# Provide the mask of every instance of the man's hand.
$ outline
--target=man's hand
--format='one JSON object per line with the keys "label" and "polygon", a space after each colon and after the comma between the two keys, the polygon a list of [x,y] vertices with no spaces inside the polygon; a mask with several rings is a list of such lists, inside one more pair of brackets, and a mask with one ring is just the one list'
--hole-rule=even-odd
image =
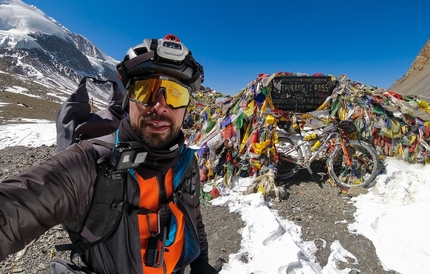
{"label": "man's hand", "polygon": [[192,267],[190,273],[191,274],[216,274],[219,272],[213,268],[208,262],[204,261],[203,261],[196,267]]}

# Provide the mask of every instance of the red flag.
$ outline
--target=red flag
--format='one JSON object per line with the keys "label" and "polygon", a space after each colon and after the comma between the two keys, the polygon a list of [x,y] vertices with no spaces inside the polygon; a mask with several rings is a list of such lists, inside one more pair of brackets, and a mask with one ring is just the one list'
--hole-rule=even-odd
{"label": "red flag", "polygon": [[221,132],[222,137],[225,139],[231,139],[229,138],[233,137],[234,133],[234,128],[232,123],[231,123],[225,127]]}

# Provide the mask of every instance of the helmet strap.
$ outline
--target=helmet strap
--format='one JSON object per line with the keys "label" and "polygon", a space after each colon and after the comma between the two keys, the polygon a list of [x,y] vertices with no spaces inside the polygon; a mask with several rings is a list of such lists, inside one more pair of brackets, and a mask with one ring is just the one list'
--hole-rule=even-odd
{"label": "helmet strap", "polygon": [[151,42],[150,49],[151,50],[155,52],[156,52],[158,44],[158,40],[153,38]]}

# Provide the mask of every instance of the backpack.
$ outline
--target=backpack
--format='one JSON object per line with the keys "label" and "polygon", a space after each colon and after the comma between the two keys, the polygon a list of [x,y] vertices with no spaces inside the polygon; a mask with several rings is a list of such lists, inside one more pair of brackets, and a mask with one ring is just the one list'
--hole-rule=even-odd
{"label": "backpack", "polygon": [[[81,140],[93,138],[107,135],[113,132],[118,128],[120,120],[124,118],[126,114],[122,106],[124,95],[120,89],[117,82],[109,80],[100,80],[87,76],[82,78],[76,91],[72,93],[68,99],[62,104],[57,113],[56,121],[57,141],[57,152],[65,149],[72,144]],[[90,100],[87,89],[88,80],[90,80],[95,84],[100,85],[111,84],[111,91],[108,103],[108,107],[95,112],[91,111],[92,107],[89,102]]]}
{"label": "backpack", "polygon": [[[144,208],[135,208],[124,200],[127,181],[127,169],[121,170],[116,170],[112,167],[111,162],[108,157],[102,157],[97,162],[98,172],[91,204],[87,214],[82,224],[75,222],[63,224],[63,228],[68,232],[71,244],[56,245],[56,251],[71,251],[70,256],[71,262],[77,256],[81,255],[93,247],[106,240],[116,229],[123,214],[135,215],[136,214],[148,214],[152,212]],[[193,150],[188,150],[182,153],[177,165],[174,167],[176,176],[179,176],[179,184],[175,188],[172,199],[178,204],[182,211],[186,208],[182,199],[184,193],[188,193],[193,196],[196,195],[196,178],[197,172],[195,168],[195,163],[188,164],[192,161],[197,161]],[[200,251],[198,245],[197,231],[193,232],[189,224],[192,220],[187,220],[187,238],[191,241],[185,241],[186,251],[191,251],[192,254],[182,254],[183,260],[190,261],[189,257],[192,257],[191,261],[197,257]],[[98,143],[97,140],[93,142],[102,146],[104,142]],[[167,200],[166,204],[170,202],[172,200]]]}
{"label": "backpack", "polygon": [[[57,251],[71,251],[70,261],[107,239],[116,229],[123,214],[147,214],[152,212],[143,208],[134,208],[124,201],[127,181],[127,169],[117,169],[118,165],[115,161],[118,151],[124,151],[124,148],[119,145],[108,143],[96,138],[114,133],[117,129],[121,120],[126,114],[122,107],[123,95],[115,82],[108,80],[102,81],[89,77],[83,77],[77,89],[61,106],[57,114],[56,126],[57,132],[57,151],[63,150],[72,144],[82,140],[88,139],[91,143],[111,149],[112,153],[99,159],[97,163],[97,177],[91,204],[83,223],[76,222],[63,224],[63,228],[68,232],[71,244],[56,245]],[[175,186],[173,198],[181,207],[181,198],[183,193],[188,193],[192,196],[196,195],[196,183],[195,179],[198,172],[195,168],[195,162],[190,164],[191,161],[197,161],[193,150],[188,149],[182,151],[179,161],[174,168],[176,176],[180,176],[176,180],[180,184]],[[86,85],[89,78],[96,84],[112,83],[112,92],[108,107],[92,114]],[[197,231],[192,231],[191,227],[187,227],[187,238],[194,238],[190,241],[186,241],[184,249],[191,252],[182,254],[181,260],[188,261],[197,257],[200,251],[199,246],[192,246],[194,241],[198,244]],[[129,146],[138,150],[139,145],[132,141]]]}

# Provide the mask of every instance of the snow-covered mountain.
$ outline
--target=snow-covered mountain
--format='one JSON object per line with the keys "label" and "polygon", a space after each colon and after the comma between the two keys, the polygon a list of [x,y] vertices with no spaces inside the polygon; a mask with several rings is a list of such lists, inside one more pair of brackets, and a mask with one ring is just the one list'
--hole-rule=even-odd
{"label": "snow-covered mountain", "polygon": [[[73,33],[54,19],[46,15],[38,8],[18,0],[0,0],[0,71],[5,72],[8,77],[3,76],[0,80],[0,88],[8,85],[7,81],[32,82],[46,87],[49,92],[62,92],[67,94],[75,90],[82,76],[90,76],[102,79],[118,80],[115,66],[118,62],[104,53],[86,38],[81,35]],[[95,98],[106,99],[108,89],[103,91],[94,86],[93,93]]]}

